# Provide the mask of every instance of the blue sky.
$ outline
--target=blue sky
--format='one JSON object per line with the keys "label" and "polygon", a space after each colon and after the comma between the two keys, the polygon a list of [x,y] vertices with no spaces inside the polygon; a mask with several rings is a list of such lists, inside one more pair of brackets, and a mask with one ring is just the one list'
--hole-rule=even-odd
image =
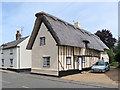
{"label": "blue sky", "polygon": [[31,32],[32,32],[36,17],[35,18],[35,13],[42,11],[53,15],[59,18],[72,24],[74,24],[73,20],[74,21],[80,21],[81,25],[82,28],[92,33],[94,33],[98,30],[105,29],[111,30],[111,31],[115,38],[116,37],[118,36],[118,3],[116,2],[2,2],[2,42],[5,43],[10,41],[15,40],[15,35],[17,30],[20,30],[20,27],[23,26],[23,36],[26,36],[31,34]]}

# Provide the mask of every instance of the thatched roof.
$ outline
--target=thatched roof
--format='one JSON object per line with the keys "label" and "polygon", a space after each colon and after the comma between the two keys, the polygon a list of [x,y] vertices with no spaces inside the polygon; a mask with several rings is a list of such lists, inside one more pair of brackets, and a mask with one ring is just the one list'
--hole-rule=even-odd
{"label": "thatched roof", "polygon": [[29,36],[27,36],[22,38],[21,39],[12,41],[1,45],[2,46],[4,47],[1,49],[7,49],[15,47],[24,40]]}
{"label": "thatched roof", "polygon": [[58,18],[54,16],[47,14],[43,12],[39,12],[41,13],[37,13],[36,16],[37,18],[35,22],[34,28],[32,32],[32,34],[29,40],[27,47],[27,49],[32,49],[32,47],[37,35],[42,22],[45,24],[51,34],[55,40],[57,44],[58,45],[71,46],[76,47],[85,48],[84,41],[87,41],[88,43],[88,48],[97,50],[102,51],[104,51],[104,49],[108,49],[108,48],[96,35],[92,34],[89,32],[83,29],[81,29],[73,25]]}

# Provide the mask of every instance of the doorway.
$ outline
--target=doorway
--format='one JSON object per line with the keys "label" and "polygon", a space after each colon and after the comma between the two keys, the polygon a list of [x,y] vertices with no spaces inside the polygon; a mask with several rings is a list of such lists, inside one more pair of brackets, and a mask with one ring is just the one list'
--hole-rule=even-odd
{"label": "doorway", "polygon": [[82,70],[82,57],[78,57],[79,69],[80,70]]}

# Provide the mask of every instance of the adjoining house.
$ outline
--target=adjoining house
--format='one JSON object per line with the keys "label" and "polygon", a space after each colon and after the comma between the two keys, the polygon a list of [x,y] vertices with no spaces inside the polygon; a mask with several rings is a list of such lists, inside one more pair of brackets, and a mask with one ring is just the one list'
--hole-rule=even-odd
{"label": "adjoining house", "polygon": [[62,20],[56,17],[43,12],[39,12],[41,13],[37,13],[36,16],[37,17],[35,23],[34,28],[33,30],[27,46],[27,49],[32,50],[32,65],[31,72],[34,73],[46,74],[50,75],[54,75],[58,76],[62,73],[61,72],[67,71],[71,71],[80,70],[91,67],[91,66],[99,60],[100,60],[100,53],[103,52],[109,48],[95,35],[79,27],[76,26],[80,26],[79,23],[75,23],[75,25],[73,25]]}
{"label": "adjoining house", "polygon": [[16,38],[16,40],[14,41],[9,42],[1,45],[0,52],[1,50],[0,57],[0,64],[1,68],[6,69],[10,69],[18,71],[23,70],[30,70],[31,68],[31,50],[27,50],[26,48],[28,41],[30,37],[29,36],[21,38],[21,35],[19,31],[17,31]]}
{"label": "adjoining house", "polygon": [[100,59],[104,61],[109,63],[109,57],[106,50],[103,52],[101,52]]}

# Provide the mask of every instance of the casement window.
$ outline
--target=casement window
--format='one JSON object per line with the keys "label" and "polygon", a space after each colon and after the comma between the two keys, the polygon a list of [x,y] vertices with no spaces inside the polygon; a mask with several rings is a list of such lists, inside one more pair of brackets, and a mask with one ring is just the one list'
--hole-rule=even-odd
{"label": "casement window", "polygon": [[2,55],[3,53],[3,46],[1,46],[1,50],[0,51]]}
{"label": "casement window", "polygon": [[43,57],[43,67],[50,67],[50,57]]}
{"label": "casement window", "polygon": [[2,59],[2,66],[4,66],[4,59]]}
{"label": "casement window", "polygon": [[1,48],[1,54],[3,54],[3,50]]}
{"label": "casement window", "polygon": [[85,42],[85,48],[88,48],[88,44],[89,43]]}
{"label": "casement window", "polygon": [[84,47],[87,48],[88,48],[88,45],[89,41],[87,40],[83,40],[84,44]]}
{"label": "casement window", "polygon": [[14,54],[13,53],[13,49],[10,49],[10,55]]}
{"label": "casement window", "polygon": [[45,45],[45,37],[40,37],[40,46]]}
{"label": "casement window", "polygon": [[67,61],[67,65],[71,65],[71,57],[67,57],[66,59]]}
{"label": "casement window", "polygon": [[85,56],[82,57],[82,62],[85,63]]}
{"label": "casement window", "polygon": [[103,52],[101,53],[103,54],[107,54],[107,52],[105,51]]}
{"label": "casement window", "polygon": [[89,52],[89,53],[91,56],[93,52],[92,51],[91,49]]}
{"label": "casement window", "polygon": [[3,50],[1,50],[1,54],[3,54]]}
{"label": "casement window", "polygon": [[13,67],[13,59],[10,59],[10,66]]}

